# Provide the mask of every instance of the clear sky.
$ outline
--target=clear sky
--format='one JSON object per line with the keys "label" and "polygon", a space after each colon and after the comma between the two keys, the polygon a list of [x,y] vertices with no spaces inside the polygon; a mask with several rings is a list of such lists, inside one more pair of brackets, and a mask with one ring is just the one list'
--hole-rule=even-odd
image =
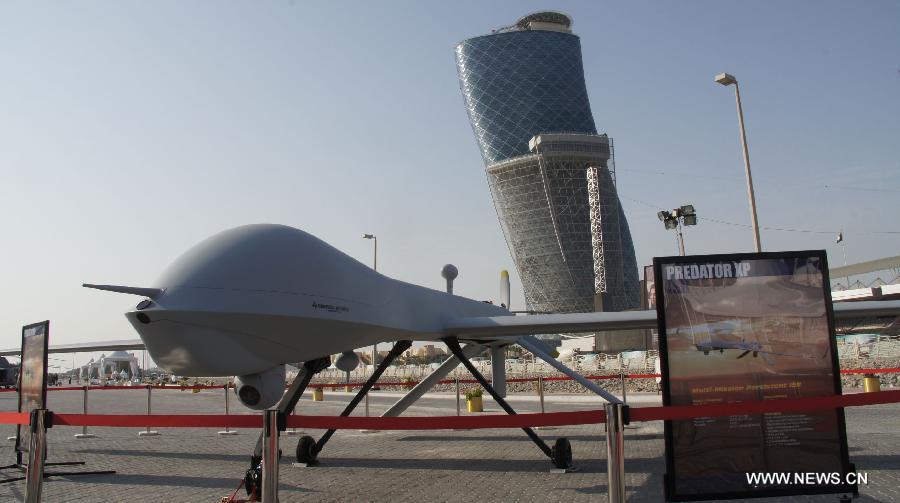
{"label": "clear sky", "polygon": [[834,265],[844,261],[834,236],[843,229],[849,263],[900,254],[900,3],[893,1],[693,2],[68,2],[0,2],[0,213],[3,250],[0,261],[0,347],[18,347],[23,324],[51,319],[51,344],[136,337],[123,315],[138,298],[82,289],[82,281],[147,286],[180,253],[211,234],[241,224],[267,222],[287,224],[309,231],[363,262],[372,263],[372,243],[360,237],[369,232],[379,236],[379,271],[393,277],[442,290],[441,266],[452,261],[460,270],[455,293],[479,299],[497,299],[500,269],[511,270],[514,308],[523,308],[522,290],[501,233],[458,85],[453,49],[458,41],[509,24],[530,11],[553,9],[569,14],[582,41],[587,87],[597,128],[615,139],[618,186],[633,235],[639,264],[649,264],[653,256],[677,254],[675,236],[656,219],[658,209],[693,203],[704,220],[684,232],[688,254],[753,251],[733,90],[713,83],[713,76],[726,70],[740,80],[761,226],[814,232],[762,231],[763,250],[826,249]]}

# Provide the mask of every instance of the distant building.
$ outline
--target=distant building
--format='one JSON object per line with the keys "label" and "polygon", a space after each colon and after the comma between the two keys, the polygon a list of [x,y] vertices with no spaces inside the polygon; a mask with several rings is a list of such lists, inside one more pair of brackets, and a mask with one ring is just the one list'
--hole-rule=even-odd
{"label": "distant building", "polygon": [[422,347],[417,350],[415,354],[420,357],[424,358],[429,359],[439,356],[445,355],[446,353],[443,349],[430,344]]}
{"label": "distant building", "polygon": [[548,312],[620,311],[639,307],[639,279],[629,227],[616,192],[612,140],[596,130],[587,95],[582,65],[580,39],[570,31],[571,19],[557,12],[542,12],[523,17],[515,25],[495,30],[492,34],[464,40],[455,49],[461,89],[475,136],[480,146],[494,203],[509,249],[520,276],[529,310]]}

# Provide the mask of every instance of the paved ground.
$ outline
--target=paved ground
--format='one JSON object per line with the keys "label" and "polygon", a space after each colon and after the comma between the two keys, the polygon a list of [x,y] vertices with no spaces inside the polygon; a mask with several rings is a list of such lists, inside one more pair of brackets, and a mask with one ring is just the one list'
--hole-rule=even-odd
{"label": "paved ground", "polygon": [[[285,455],[281,467],[280,501],[606,501],[605,447],[602,426],[555,428],[538,432],[550,442],[561,435],[571,439],[578,473],[550,474],[550,464],[520,430],[493,430],[361,433],[356,431],[339,431],[321,454],[322,465],[314,468],[292,468],[295,437],[282,437]],[[96,428],[97,439],[74,440],[73,436],[81,428],[59,427],[51,429],[48,461],[86,460],[85,469],[117,469],[117,475],[50,478],[44,485],[44,502],[117,501],[214,502],[233,491],[244,473],[258,430],[241,430],[237,436],[219,437],[214,429],[160,429],[160,437],[138,437],[136,430],[128,428]],[[900,403],[847,410],[851,456],[858,470],[869,473],[869,485],[861,487],[861,501],[900,501]],[[661,501],[664,466],[661,422],[630,426],[626,433],[626,465],[628,501]],[[153,413],[221,413],[223,391],[154,391]],[[146,392],[139,391],[95,391],[90,394],[91,413],[146,413]],[[411,415],[455,415],[455,395],[431,395],[407,412]],[[299,405],[306,414],[337,414],[351,395],[326,391],[326,402],[313,402],[305,396]],[[581,395],[548,397],[547,411],[595,409],[601,401]],[[81,412],[81,391],[49,392],[49,408],[57,412]],[[22,500],[24,488],[22,481],[0,485],[0,501]],[[400,395],[376,392],[371,404],[372,416],[384,410]],[[512,405],[522,411],[539,411],[536,396],[511,396]],[[0,411],[16,410],[15,393],[0,393]],[[12,442],[0,446],[0,457],[13,462]],[[833,496],[794,498],[790,501],[838,501]],[[656,403],[656,395],[630,396],[633,402]],[[0,425],[0,436],[12,435],[14,428]],[[233,413],[249,413],[232,400]],[[500,410],[489,400],[485,401],[488,412]],[[323,432],[309,431],[316,438]]]}

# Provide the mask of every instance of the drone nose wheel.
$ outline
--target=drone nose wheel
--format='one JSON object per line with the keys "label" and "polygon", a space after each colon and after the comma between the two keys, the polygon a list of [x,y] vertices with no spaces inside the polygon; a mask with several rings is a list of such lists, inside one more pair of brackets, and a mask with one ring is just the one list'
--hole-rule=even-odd
{"label": "drone nose wheel", "polygon": [[570,442],[565,438],[562,437],[557,439],[552,448],[551,455],[551,459],[555,467],[561,469],[566,469],[571,467],[572,463],[572,451]]}
{"label": "drone nose wheel", "polygon": [[308,464],[314,464],[316,461],[318,452],[317,451],[316,441],[310,436],[302,436],[298,441],[296,452],[297,461],[300,463]]}

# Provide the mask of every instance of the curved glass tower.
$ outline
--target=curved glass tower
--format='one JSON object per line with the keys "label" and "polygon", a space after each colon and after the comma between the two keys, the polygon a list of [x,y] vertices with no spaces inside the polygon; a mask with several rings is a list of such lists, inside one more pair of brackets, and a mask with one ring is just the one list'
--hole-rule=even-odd
{"label": "curved glass tower", "polygon": [[541,12],[521,18],[515,25],[461,42],[455,50],[460,84],[475,136],[480,146],[495,207],[512,256],[522,281],[529,309],[545,312],[617,311],[639,307],[639,281],[630,232],[616,192],[611,138],[597,134],[587,95],[581,57],[580,39],[569,30],[571,19],[556,12]]}

